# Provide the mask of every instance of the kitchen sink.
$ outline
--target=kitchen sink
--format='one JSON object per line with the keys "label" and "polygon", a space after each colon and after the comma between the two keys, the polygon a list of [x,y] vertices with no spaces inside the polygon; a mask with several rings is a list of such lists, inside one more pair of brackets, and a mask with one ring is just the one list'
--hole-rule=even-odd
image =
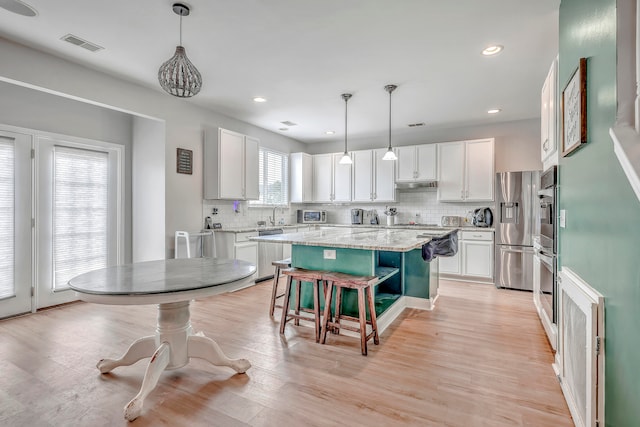
{"label": "kitchen sink", "polygon": [[394,224],[397,226],[408,226],[427,227],[439,227],[439,225],[438,224],[422,223],[400,223],[398,224]]}

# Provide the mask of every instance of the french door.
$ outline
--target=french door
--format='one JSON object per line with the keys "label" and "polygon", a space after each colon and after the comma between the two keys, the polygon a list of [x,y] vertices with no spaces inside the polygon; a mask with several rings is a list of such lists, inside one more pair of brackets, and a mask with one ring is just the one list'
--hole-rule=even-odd
{"label": "french door", "polygon": [[0,318],[76,300],[75,293],[68,288],[67,281],[78,274],[122,262],[123,222],[123,146],[43,133],[4,126],[0,130]]}
{"label": "french door", "polygon": [[30,135],[0,130],[0,318],[31,311],[32,307],[32,216],[32,174],[31,159],[32,139]]}
{"label": "french door", "polygon": [[120,172],[119,151],[106,145],[98,146],[61,140],[56,138],[38,137],[36,141],[37,193],[36,242],[37,264],[36,309],[72,301],[76,299],[75,293],[69,288],[67,282],[76,275],[89,271],[117,264],[119,257],[119,226]]}

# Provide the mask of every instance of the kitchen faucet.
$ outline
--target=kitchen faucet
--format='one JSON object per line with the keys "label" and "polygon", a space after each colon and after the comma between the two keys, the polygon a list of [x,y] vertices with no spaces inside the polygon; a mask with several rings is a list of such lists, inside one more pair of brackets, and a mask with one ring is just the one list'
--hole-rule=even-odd
{"label": "kitchen faucet", "polygon": [[274,226],[276,222],[275,216],[277,208],[277,206],[274,206],[272,212],[272,216],[269,217],[269,221],[272,226]]}

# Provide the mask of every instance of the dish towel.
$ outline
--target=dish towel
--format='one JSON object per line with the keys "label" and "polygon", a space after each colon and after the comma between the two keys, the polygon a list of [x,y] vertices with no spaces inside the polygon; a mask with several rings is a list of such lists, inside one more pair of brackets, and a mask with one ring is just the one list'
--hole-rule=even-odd
{"label": "dish towel", "polygon": [[424,261],[428,262],[439,256],[453,256],[457,254],[458,248],[458,231],[457,229],[441,237],[434,238],[422,246],[422,257]]}

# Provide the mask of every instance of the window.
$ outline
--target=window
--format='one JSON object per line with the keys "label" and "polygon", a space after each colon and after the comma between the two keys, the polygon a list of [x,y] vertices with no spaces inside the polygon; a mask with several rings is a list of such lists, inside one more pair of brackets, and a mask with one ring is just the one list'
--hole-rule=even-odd
{"label": "window", "polygon": [[12,142],[4,139],[0,137],[0,299],[14,295],[14,184],[14,147]]}
{"label": "window", "polygon": [[260,147],[259,152],[259,191],[260,193],[259,200],[251,201],[250,204],[257,205],[284,205],[288,204],[288,154],[275,151]]}
{"label": "window", "polygon": [[54,232],[53,236],[54,254],[54,290],[68,289],[67,281],[77,275],[92,270],[106,267],[108,262],[107,216],[108,212],[108,154],[104,152],[56,146],[54,150],[54,209],[53,214]]}

